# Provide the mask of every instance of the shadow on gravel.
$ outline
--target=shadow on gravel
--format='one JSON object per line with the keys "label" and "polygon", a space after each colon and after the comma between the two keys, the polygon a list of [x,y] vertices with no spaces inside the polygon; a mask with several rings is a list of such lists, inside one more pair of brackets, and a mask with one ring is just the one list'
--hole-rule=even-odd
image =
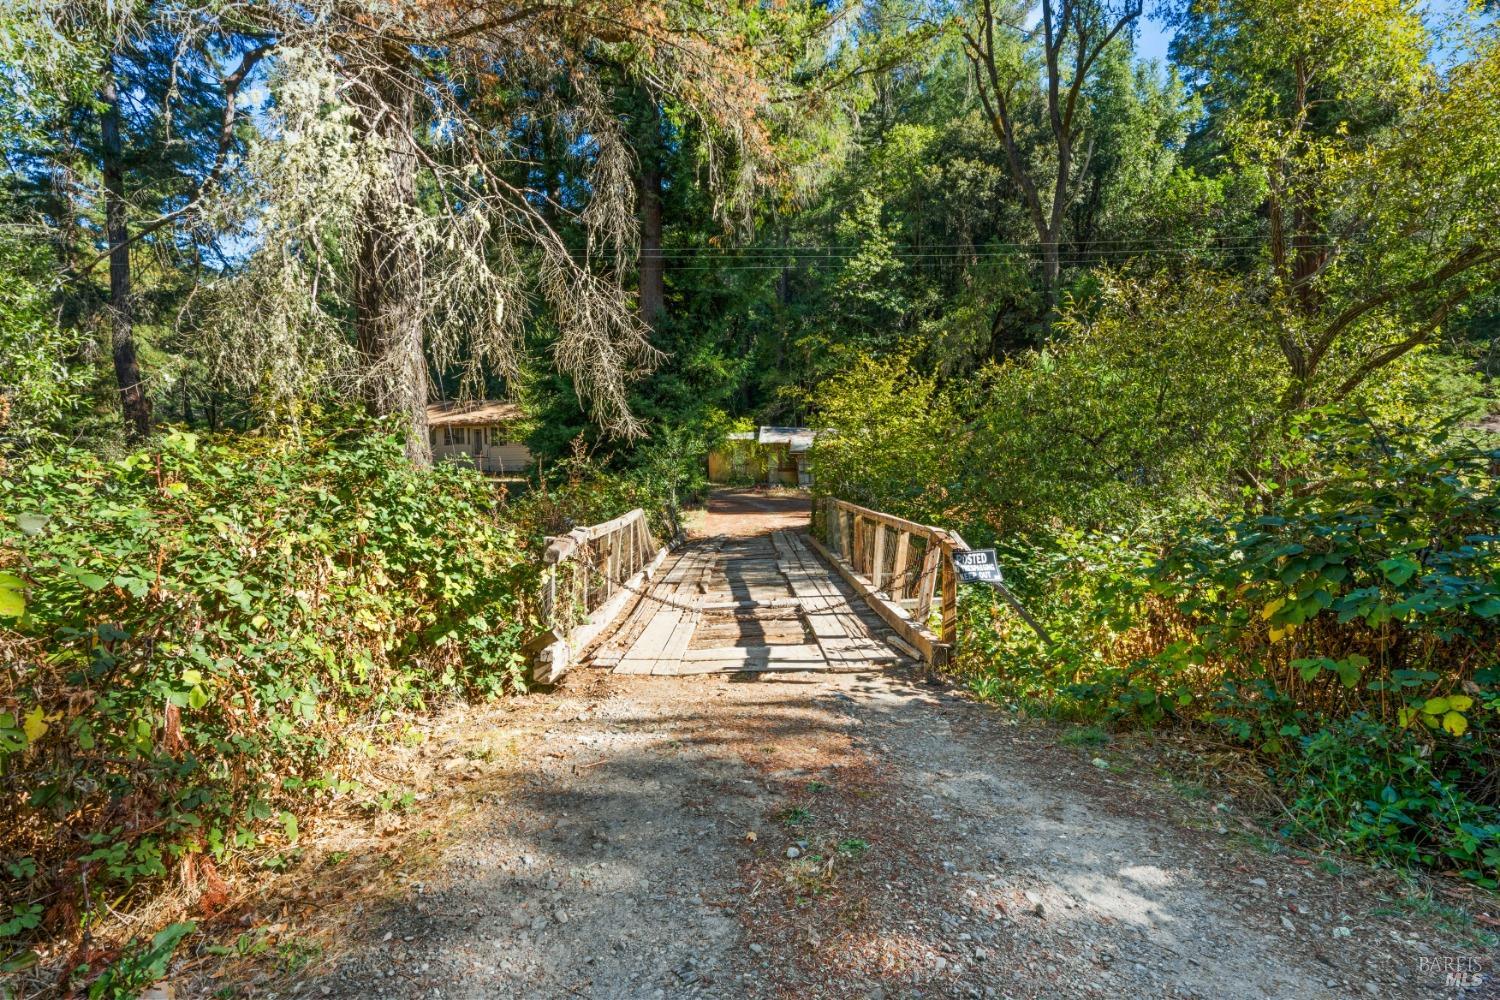
{"label": "shadow on gravel", "polygon": [[[1389,923],[1367,918],[1369,900],[1307,868],[1237,848],[1230,840],[1184,826],[1146,784],[1092,762],[1094,752],[1058,747],[1040,727],[1016,727],[1004,715],[899,677],[767,677],[747,672],[762,687],[689,681],[613,682],[603,702],[536,712],[522,756],[441,788],[412,825],[439,829],[450,843],[435,866],[412,866],[402,890],[364,907],[316,977],[304,976],[299,995],[350,997],[682,998],[1135,997],[1255,998],[1437,995]],[[478,808],[450,824],[442,818],[467,803]],[[420,828],[404,842],[420,849]]]}
{"label": "shadow on gravel", "polygon": [[769,699],[736,704],[732,717],[692,711],[665,715],[628,714],[557,724],[537,746],[536,771],[472,785],[464,793],[485,803],[433,872],[415,873],[397,897],[365,908],[332,968],[304,983],[313,996],[690,997],[765,996],[744,972],[736,906],[740,866],[769,846],[745,839],[748,832],[764,828],[775,782],[765,775],[761,760],[774,757],[778,746],[821,742],[828,722],[820,714]]}
{"label": "shadow on gravel", "polygon": [[[1336,879],[1312,865],[1252,851],[1210,826],[1220,814],[1210,809],[1182,811],[1150,775],[1132,775],[1095,751],[1060,747],[1046,727],[1020,727],[1002,713],[949,694],[895,683],[857,682],[848,703],[861,721],[862,745],[885,765],[880,800],[887,816],[920,829],[923,845],[941,860],[941,874],[928,865],[886,885],[918,916],[888,922],[836,960],[846,970],[859,967],[859,955],[878,955],[875,968],[901,966],[883,952],[921,952],[921,942],[934,949],[899,974],[907,985],[887,995],[901,995],[926,981],[943,995],[1002,994],[1059,997],[1167,996],[1259,999],[1263,997],[1437,996],[1444,983],[1436,962],[1421,960],[1443,946],[1430,932],[1380,913],[1378,895],[1354,878]],[[841,988],[830,995],[859,995]]]}

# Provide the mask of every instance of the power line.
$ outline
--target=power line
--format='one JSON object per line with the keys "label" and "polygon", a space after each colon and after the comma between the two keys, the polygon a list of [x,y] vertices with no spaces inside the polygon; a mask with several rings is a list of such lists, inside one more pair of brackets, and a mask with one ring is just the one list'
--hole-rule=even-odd
{"label": "power line", "polygon": [[[1180,258],[1247,253],[1258,248],[1258,244],[1238,247],[1144,248],[1089,251],[1075,251],[1059,255],[1059,265],[1074,266],[1103,261],[1149,257]],[[677,263],[666,261],[673,273],[700,271],[726,272],[733,271],[782,270],[799,266],[834,265],[847,263],[859,257],[858,250],[843,254],[827,254],[812,256],[789,256],[781,261],[767,261],[751,258],[747,261]],[[1041,247],[1033,247],[1001,251],[977,251],[942,253],[931,252],[911,253],[892,252],[884,255],[889,259],[919,263],[940,263],[946,261],[1012,260],[1033,266],[1045,263],[1045,259],[1037,256]],[[1304,244],[1297,250],[1348,249],[1350,244]]]}
{"label": "power line", "polygon": [[[837,254],[857,253],[861,249],[844,244],[807,244],[803,245],[759,245],[740,247],[663,248],[657,251],[658,256],[685,255],[734,255],[745,256],[804,255],[826,252]],[[1174,239],[1089,240],[1087,246],[1115,249],[1128,248],[1154,249],[1161,248],[1212,248],[1263,245],[1266,240],[1261,237],[1218,238],[1206,244]],[[984,252],[985,248],[1026,250],[1052,246],[1065,247],[1078,245],[1076,240],[1059,241],[987,242],[902,244],[892,244],[892,250],[923,252],[949,250],[961,252]],[[1310,247],[1334,244],[1304,244]]]}

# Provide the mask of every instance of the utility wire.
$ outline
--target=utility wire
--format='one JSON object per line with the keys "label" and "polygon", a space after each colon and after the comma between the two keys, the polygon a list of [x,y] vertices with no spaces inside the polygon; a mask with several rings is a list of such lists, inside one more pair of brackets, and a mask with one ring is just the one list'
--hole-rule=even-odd
{"label": "utility wire", "polygon": [[[666,262],[673,273],[696,271],[735,271],[780,270],[801,266],[842,264],[858,258],[858,251],[845,254],[829,254],[814,256],[791,256],[776,262],[751,259],[745,262],[730,260],[723,262],[696,261],[689,263]],[[1248,253],[1256,247],[1202,247],[1177,249],[1153,248],[1068,253],[1059,255],[1059,264],[1072,266],[1098,262],[1137,258],[1181,258]],[[988,251],[952,253],[887,253],[887,259],[920,263],[940,263],[946,261],[1014,260],[1033,267],[1046,262],[1035,255],[1039,249],[1034,247],[1026,250]],[[1348,245],[1317,244],[1299,246],[1299,250],[1339,249]]]}
{"label": "utility wire", "polygon": [[[827,252],[837,253],[858,252],[859,247],[846,244],[797,244],[771,245],[760,244],[741,247],[700,247],[662,248],[656,252],[660,255],[739,255],[746,256]],[[1204,242],[1167,238],[1151,238],[1088,241],[1087,246],[1114,249],[1183,249],[1264,245],[1266,239],[1256,236],[1217,238]],[[1066,247],[1078,245],[1076,240],[1008,242],[995,241],[952,243],[894,244],[891,249],[903,252],[953,251],[958,252],[991,249],[1009,249],[1032,250],[1050,246]],[[1321,243],[1298,246],[1335,245]],[[1336,245],[1354,245],[1349,242]]]}

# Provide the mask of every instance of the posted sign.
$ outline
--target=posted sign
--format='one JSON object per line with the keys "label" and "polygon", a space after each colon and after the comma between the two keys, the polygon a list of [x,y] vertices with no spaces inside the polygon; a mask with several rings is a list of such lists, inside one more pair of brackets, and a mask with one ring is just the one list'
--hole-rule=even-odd
{"label": "posted sign", "polygon": [[1002,584],[1003,580],[995,549],[981,549],[954,552],[953,562],[958,581],[964,583]]}

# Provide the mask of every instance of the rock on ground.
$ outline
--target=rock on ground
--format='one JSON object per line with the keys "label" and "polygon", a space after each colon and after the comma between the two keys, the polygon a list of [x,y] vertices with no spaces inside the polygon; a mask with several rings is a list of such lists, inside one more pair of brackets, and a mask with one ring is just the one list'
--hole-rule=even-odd
{"label": "rock on ground", "polygon": [[[1307,859],[1258,851],[1241,833],[1248,826],[1224,804],[1181,796],[1129,751],[1063,746],[1056,729],[1010,716],[900,673],[625,677],[578,669],[557,690],[483,709],[457,708],[438,719],[424,744],[389,748],[373,769],[393,787],[414,790],[413,808],[328,821],[309,835],[302,869],[239,915],[270,949],[185,971],[185,996],[221,991],[262,996],[599,998],[1195,997],[1216,1000],[1306,997],[1496,997],[1495,967],[1470,928],[1448,934],[1397,878],[1352,865],[1331,872]],[[792,522],[784,504],[750,498],[711,514],[704,530],[738,535]]]}
{"label": "rock on ground", "polygon": [[[1216,830],[1211,805],[1180,800],[1160,781],[1098,768],[1091,751],[1057,745],[1054,732],[902,677],[873,674],[778,677],[636,678],[585,672],[559,692],[491,713],[463,714],[426,753],[435,782],[420,812],[370,847],[388,856],[383,891],[355,893],[304,918],[302,936],[319,943],[317,961],[293,973],[281,971],[251,991],[259,995],[363,997],[1049,997],[1457,997],[1437,959],[1470,960],[1481,977],[1494,974],[1487,958],[1392,910],[1382,895],[1390,886],[1363,872],[1339,875],[1255,850]],[[516,731],[525,735],[507,760],[472,761],[474,747]]]}

